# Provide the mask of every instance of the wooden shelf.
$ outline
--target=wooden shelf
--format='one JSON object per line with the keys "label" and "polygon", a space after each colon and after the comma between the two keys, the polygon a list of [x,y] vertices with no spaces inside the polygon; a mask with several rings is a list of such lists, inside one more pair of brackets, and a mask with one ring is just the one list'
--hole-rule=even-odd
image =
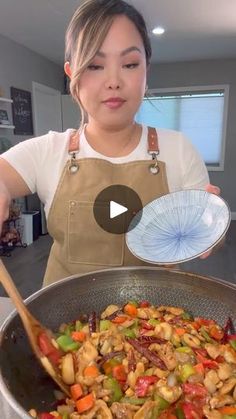
{"label": "wooden shelf", "polygon": [[0,97],[0,101],[4,102],[13,103],[13,100],[8,98]]}
{"label": "wooden shelf", "polygon": [[0,128],[7,129],[13,129],[16,127],[14,125],[0,124]]}

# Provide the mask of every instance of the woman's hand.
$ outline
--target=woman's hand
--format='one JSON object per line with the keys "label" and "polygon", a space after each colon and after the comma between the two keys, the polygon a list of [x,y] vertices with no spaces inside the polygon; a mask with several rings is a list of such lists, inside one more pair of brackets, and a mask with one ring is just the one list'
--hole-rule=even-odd
{"label": "woman's hand", "polygon": [[[219,187],[211,184],[207,184],[209,185],[206,185],[205,190],[210,193],[217,194],[215,195],[220,195],[221,190],[220,189]],[[217,249],[222,246],[225,240],[225,238],[223,238],[214,248],[206,252],[200,256],[200,259],[206,259],[211,253]]]}

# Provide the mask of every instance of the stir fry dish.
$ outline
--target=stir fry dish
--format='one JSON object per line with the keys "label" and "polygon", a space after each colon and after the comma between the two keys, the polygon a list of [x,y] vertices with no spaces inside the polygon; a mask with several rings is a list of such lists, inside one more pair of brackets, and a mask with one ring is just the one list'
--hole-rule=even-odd
{"label": "stir fry dish", "polygon": [[40,419],[107,419],[111,418],[156,419],[236,419],[236,336],[231,319],[227,321],[225,327],[220,326],[213,320],[193,316],[182,308],[165,306],[156,307],[147,301],[130,301],[122,307],[110,305],[99,315],[92,313],[71,323],[61,325],[55,340],[50,341],[44,334],[39,336],[39,348],[58,367],[63,380],[69,387],[71,396],[68,397],[56,390],[56,401],[50,412],[37,412],[33,409],[29,410],[31,416]]}

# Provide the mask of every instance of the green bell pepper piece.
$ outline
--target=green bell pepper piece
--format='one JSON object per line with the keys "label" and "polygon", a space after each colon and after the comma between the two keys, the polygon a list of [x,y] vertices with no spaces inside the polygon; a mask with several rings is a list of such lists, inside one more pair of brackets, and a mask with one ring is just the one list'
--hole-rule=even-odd
{"label": "green bell pepper piece", "polygon": [[183,409],[181,407],[177,407],[175,411],[175,413],[177,417],[177,419],[185,419],[185,417]]}
{"label": "green bell pepper piece", "polygon": [[182,365],[181,365],[179,369],[180,375],[179,374],[180,379],[183,383],[188,380],[188,378],[192,375],[196,374],[196,370],[194,368],[192,364],[187,363]]}
{"label": "green bell pepper piece", "polygon": [[116,379],[110,377],[105,380],[104,381],[103,385],[105,389],[111,390],[110,403],[111,401],[111,403],[120,401],[123,395],[120,385]]}
{"label": "green bell pepper piece", "polygon": [[188,320],[193,321],[194,319],[194,318],[192,314],[188,312],[184,312],[183,314],[182,312],[181,318],[184,320]]}
{"label": "green bell pepper piece", "polygon": [[236,419],[236,414],[232,414],[234,415],[223,415],[223,419]]}
{"label": "green bell pepper piece", "polygon": [[110,320],[100,320],[99,327],[100,332],[105,331],[109,329],[111,327],[112,323]]}
{"label": "green bell pepper piece", "polygon": [[158,402],[157,408],[158,408],[159,413],[162,411],[167,409],[170,405],[170,403],[160,396],[156,394],[154,396],[154,401]]}
{"label": "green bell pepper piece", "polygon": [[73,341],[73,340],[70,336],[66,335],[61,335],[60,337],[56,339],[56,341],[61,349],[65,352],[74,351],[78,349],[81,345],[77,342]]}

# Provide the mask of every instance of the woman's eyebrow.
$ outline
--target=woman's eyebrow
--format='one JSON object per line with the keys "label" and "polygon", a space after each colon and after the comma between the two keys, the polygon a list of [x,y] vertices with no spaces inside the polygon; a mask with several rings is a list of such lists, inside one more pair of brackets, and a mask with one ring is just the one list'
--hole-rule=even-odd
{"label": "woman's eyebrow", "polygon": [[[135,46],[132,46],[124,50],[119,54],[122,56],[124,56],[128,54],[133,51],[139,51],[137,52],[141,53],[141,49]],[[106,54],[100,51],[98,51],[96,55],[100,57],[106,57]]]}

